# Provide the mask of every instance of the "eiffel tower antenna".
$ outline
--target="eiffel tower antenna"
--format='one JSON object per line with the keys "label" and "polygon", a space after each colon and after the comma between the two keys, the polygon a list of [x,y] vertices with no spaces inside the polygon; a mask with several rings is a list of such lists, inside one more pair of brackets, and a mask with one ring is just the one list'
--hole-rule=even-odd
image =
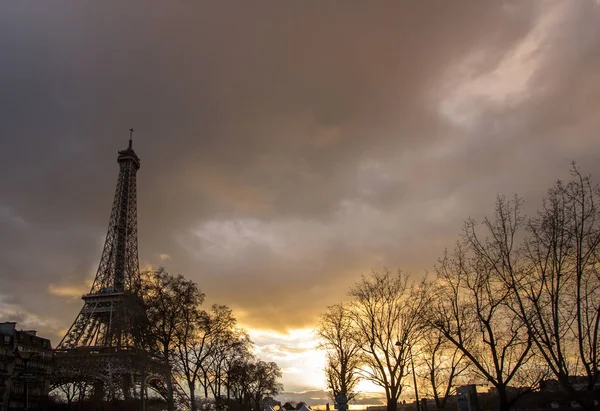
{"label": "eiffel tower antenna", "polygon": [[135,384],[146,371],[140,372],[140,364],[148,365],[147,356],[141,349],[136,347],[134,324],[140,311],[136,291],[140,281],[138,253],[136,176],[140,166],[140,160],[132,147],[132,139],[133,129],[130,129],[129,147],[118,152],[119,173],[106,238],[95,279],[88,294],[83,296],[84,306],[55,350],[55,364],[53,375],[55,381],[71,381],[89,373],[94,373],[92,378],[100,385],[95,387],[96,397],[103,397],[106,390],[111,398],[131,398],[132,390],[135,395]]}

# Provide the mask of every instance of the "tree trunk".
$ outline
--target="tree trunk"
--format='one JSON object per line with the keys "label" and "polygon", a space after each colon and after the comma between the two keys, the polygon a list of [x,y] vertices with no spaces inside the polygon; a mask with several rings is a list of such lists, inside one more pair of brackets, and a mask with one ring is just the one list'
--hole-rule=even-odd
{"label": "tree trunk", "polygon": [[168,344],[164,344],[162,354],[164,361],[167,366],[168,370],[166,377],[167,395],[167,406],[168,411],[174,411],[174,399],[172,377],[172,372],[171,363],[169,360],[169,353]]}
{"label": "tree trunk", "polygon": [[448,396],[445,396],[442,398],[436,393],[434,396],[435,403],[438,410],[442,410],[444,409],[446,405],[448,400]]}
{"label": "tree trunk", "polygon": [[168,411],[174,411],[174,400],[172,379],[171,373],[169,373],[167,380],[167,401]]}
{"label": "tree trunk", "polygon": [[195,398],[195,384],[188,384],[190,399],[191,404],[190,405],[191,411],[195,411],[197,410],[197,406]]}
{"label": "tree trunk", "polygon": [[228,372],[227,377],[226,395],[227,400],[229,401],[231,397],[230,386],[230,377]]}
{"label": "tree trunk", "polygon": [[395,398],[388,398],[387,400],[387,404],[386,411],[397,411],[397,399]]}
{"label": "tree trunk", "polygon": [[509,411],[510,407],[510,405],[508,399],[506,388],[504,385],[500,385],[495,388],[497,388],[499,404],[499,410],[502,411]]}
{"label": "tree trunk", "polygon": [[258,392],[254,397],[255,406],[255,410],[257,411],[261,411],[260,408],[260,395]]}

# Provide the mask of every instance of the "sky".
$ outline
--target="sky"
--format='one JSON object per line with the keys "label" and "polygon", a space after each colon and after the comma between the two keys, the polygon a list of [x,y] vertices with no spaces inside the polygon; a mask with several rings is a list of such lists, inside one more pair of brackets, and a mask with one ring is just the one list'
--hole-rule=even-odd
{"label": "sky", "polygon": [[568,179],[569,164],[575,160],[583,172],[600,181],[600,2],[596,1],[303,1],[53,1],[6,1],[0,3],[0,319],[17,321],[20,328],[36,328],[56,345],[78,313],[98,266],[118,173],[117,151],[126,148],[129,128],[135,128],[134,147],[141,160],[138,181],[139,256],[142,268],[163,266],[198,282],[209,303],[229,304],[257,344],[259,356],[282,366],[285,398],[324,402],[323,354],[317,352],[313,328],[325,307],[343,300],[360,274],[384,267],[401,268],[419,279],[457,239],[464,219],[490,215],[497,194],[523,196],[527,213],[535,213],[546,190],[558,179]]}

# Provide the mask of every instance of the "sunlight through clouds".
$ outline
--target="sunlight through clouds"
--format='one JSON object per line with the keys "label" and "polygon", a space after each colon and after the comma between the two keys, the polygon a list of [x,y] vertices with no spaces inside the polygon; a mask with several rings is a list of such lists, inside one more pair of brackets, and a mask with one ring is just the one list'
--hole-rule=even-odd
{"label": "sunlight through clouds", "polygon": [[89,290],[91,286],[91,282],[87,282],[84,284],[64,284],[66,285],[49,284],[48,288],[48,292],[53,295],[61,297],[65,297],[73,299],[79,299],[82,295],[86,294]]}
{"label": "sunlight through clouds", "polygon": [[225,2],[184,2],[178,6],[148,5],[142,14],[135,2],[96,2],[88,7],[55,6],[49,2],[2,2],[0,16],[2,57],[0,105],[3,109],[2,150],[0,189],[0,258],[4,267],[0,279],[0,315],[35,325],[56,344],[77,315],[97,269],[104,242],[118,172],[117,151],[126,147],[129,127],[136,127],[135,147],[142,161],[137,187],[139,259],[141,271],[163,265],[168,272],[195,281],[206,296],[203,310],[215,303],[231,307],[241,327],[249,328],[260,358],[280,364],[286,391],[305,394],[287,398],[324,398],[324,357],[311,331],[327,306],[348,299],[348,290],[361,274],[384,267],[400,268],[419,280],[458,238],[465,218],[479,219],[493,211],[494,196],[518,194],[535,205],[554,180],[568,178],[569,163],[574,160],[597,180],[600,170],[600,53],[600,0],[480,1],[441,1],[333,2],[238,2],[235,8]]}
{"label": "sunlight through clouds", "polygon": [[88,293],[93,283],[97,270],[97,265],[95,264],[87,270],[87,274],[83,275],[80,273],[73,273],[59,280],[59,281],[48,284],[48,293],[55,296],[65,298],[71,300],[79,300],[83,295]]}
{"label": "sunlight through clouds", "polygon": [[552,46],[552,42],[555,41],[561,25],[573,14],[568,12],[574,8],[570,2],[548,2],[546,7],[540,7],[541,11],[538,22],[532,29],[513,49],[506,53],[496,66],[491,70],[481,73],[476,73],[479,67],[485,66],[485,60],[489,58],[484,50],[476,50],[472,52],[460,63],[449,70],[445,81],[452,85],[446,98],[442,100],[440,107],[441,112],[454,123],[463,127],[469,128],[476,124],[486,104],[498,104],[509,105],[518,104],[532,95],[539,93],[544,90],[531,89],[534,85],[532,80],[541,67],[547,62],[548,57],[546,53]]}
{"label": "sunlight through clouds", "polygon": [[256,355],[264,361],[274,361],[281,367],[283,376],[282,381],[285,391],[294,391],[310,389],[325,389],[325,381],[324,371],[325,363],[325,353],[317,349],[318,343],[313,329],[298,329],[290,330],[286,333],[248,328],[249,333],[252,340],[257,346]]}

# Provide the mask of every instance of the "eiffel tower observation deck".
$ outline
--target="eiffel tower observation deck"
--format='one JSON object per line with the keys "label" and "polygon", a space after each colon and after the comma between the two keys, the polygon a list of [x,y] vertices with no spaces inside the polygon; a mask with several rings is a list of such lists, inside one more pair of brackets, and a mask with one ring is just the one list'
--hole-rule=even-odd
{"label": "eiffel tower observation deck", "polygon": [[94,396],[97,400],[122,398],[127,399],[138,397],[152,376],[160,378],[160,365],[153,361],[136,338],[137,332],[135,328],[143,314],[139,298],[136,293],[140,280],[138,252],[137,227],[136,175],[140,167],[140,160],[132,146],[132,128],[128,148],[118,152],[119,174],[106,238],[96,276],[89,293],[83,296],[84,306],[55,350],[54,358],[53,385],[84,381],[94,384]]}

